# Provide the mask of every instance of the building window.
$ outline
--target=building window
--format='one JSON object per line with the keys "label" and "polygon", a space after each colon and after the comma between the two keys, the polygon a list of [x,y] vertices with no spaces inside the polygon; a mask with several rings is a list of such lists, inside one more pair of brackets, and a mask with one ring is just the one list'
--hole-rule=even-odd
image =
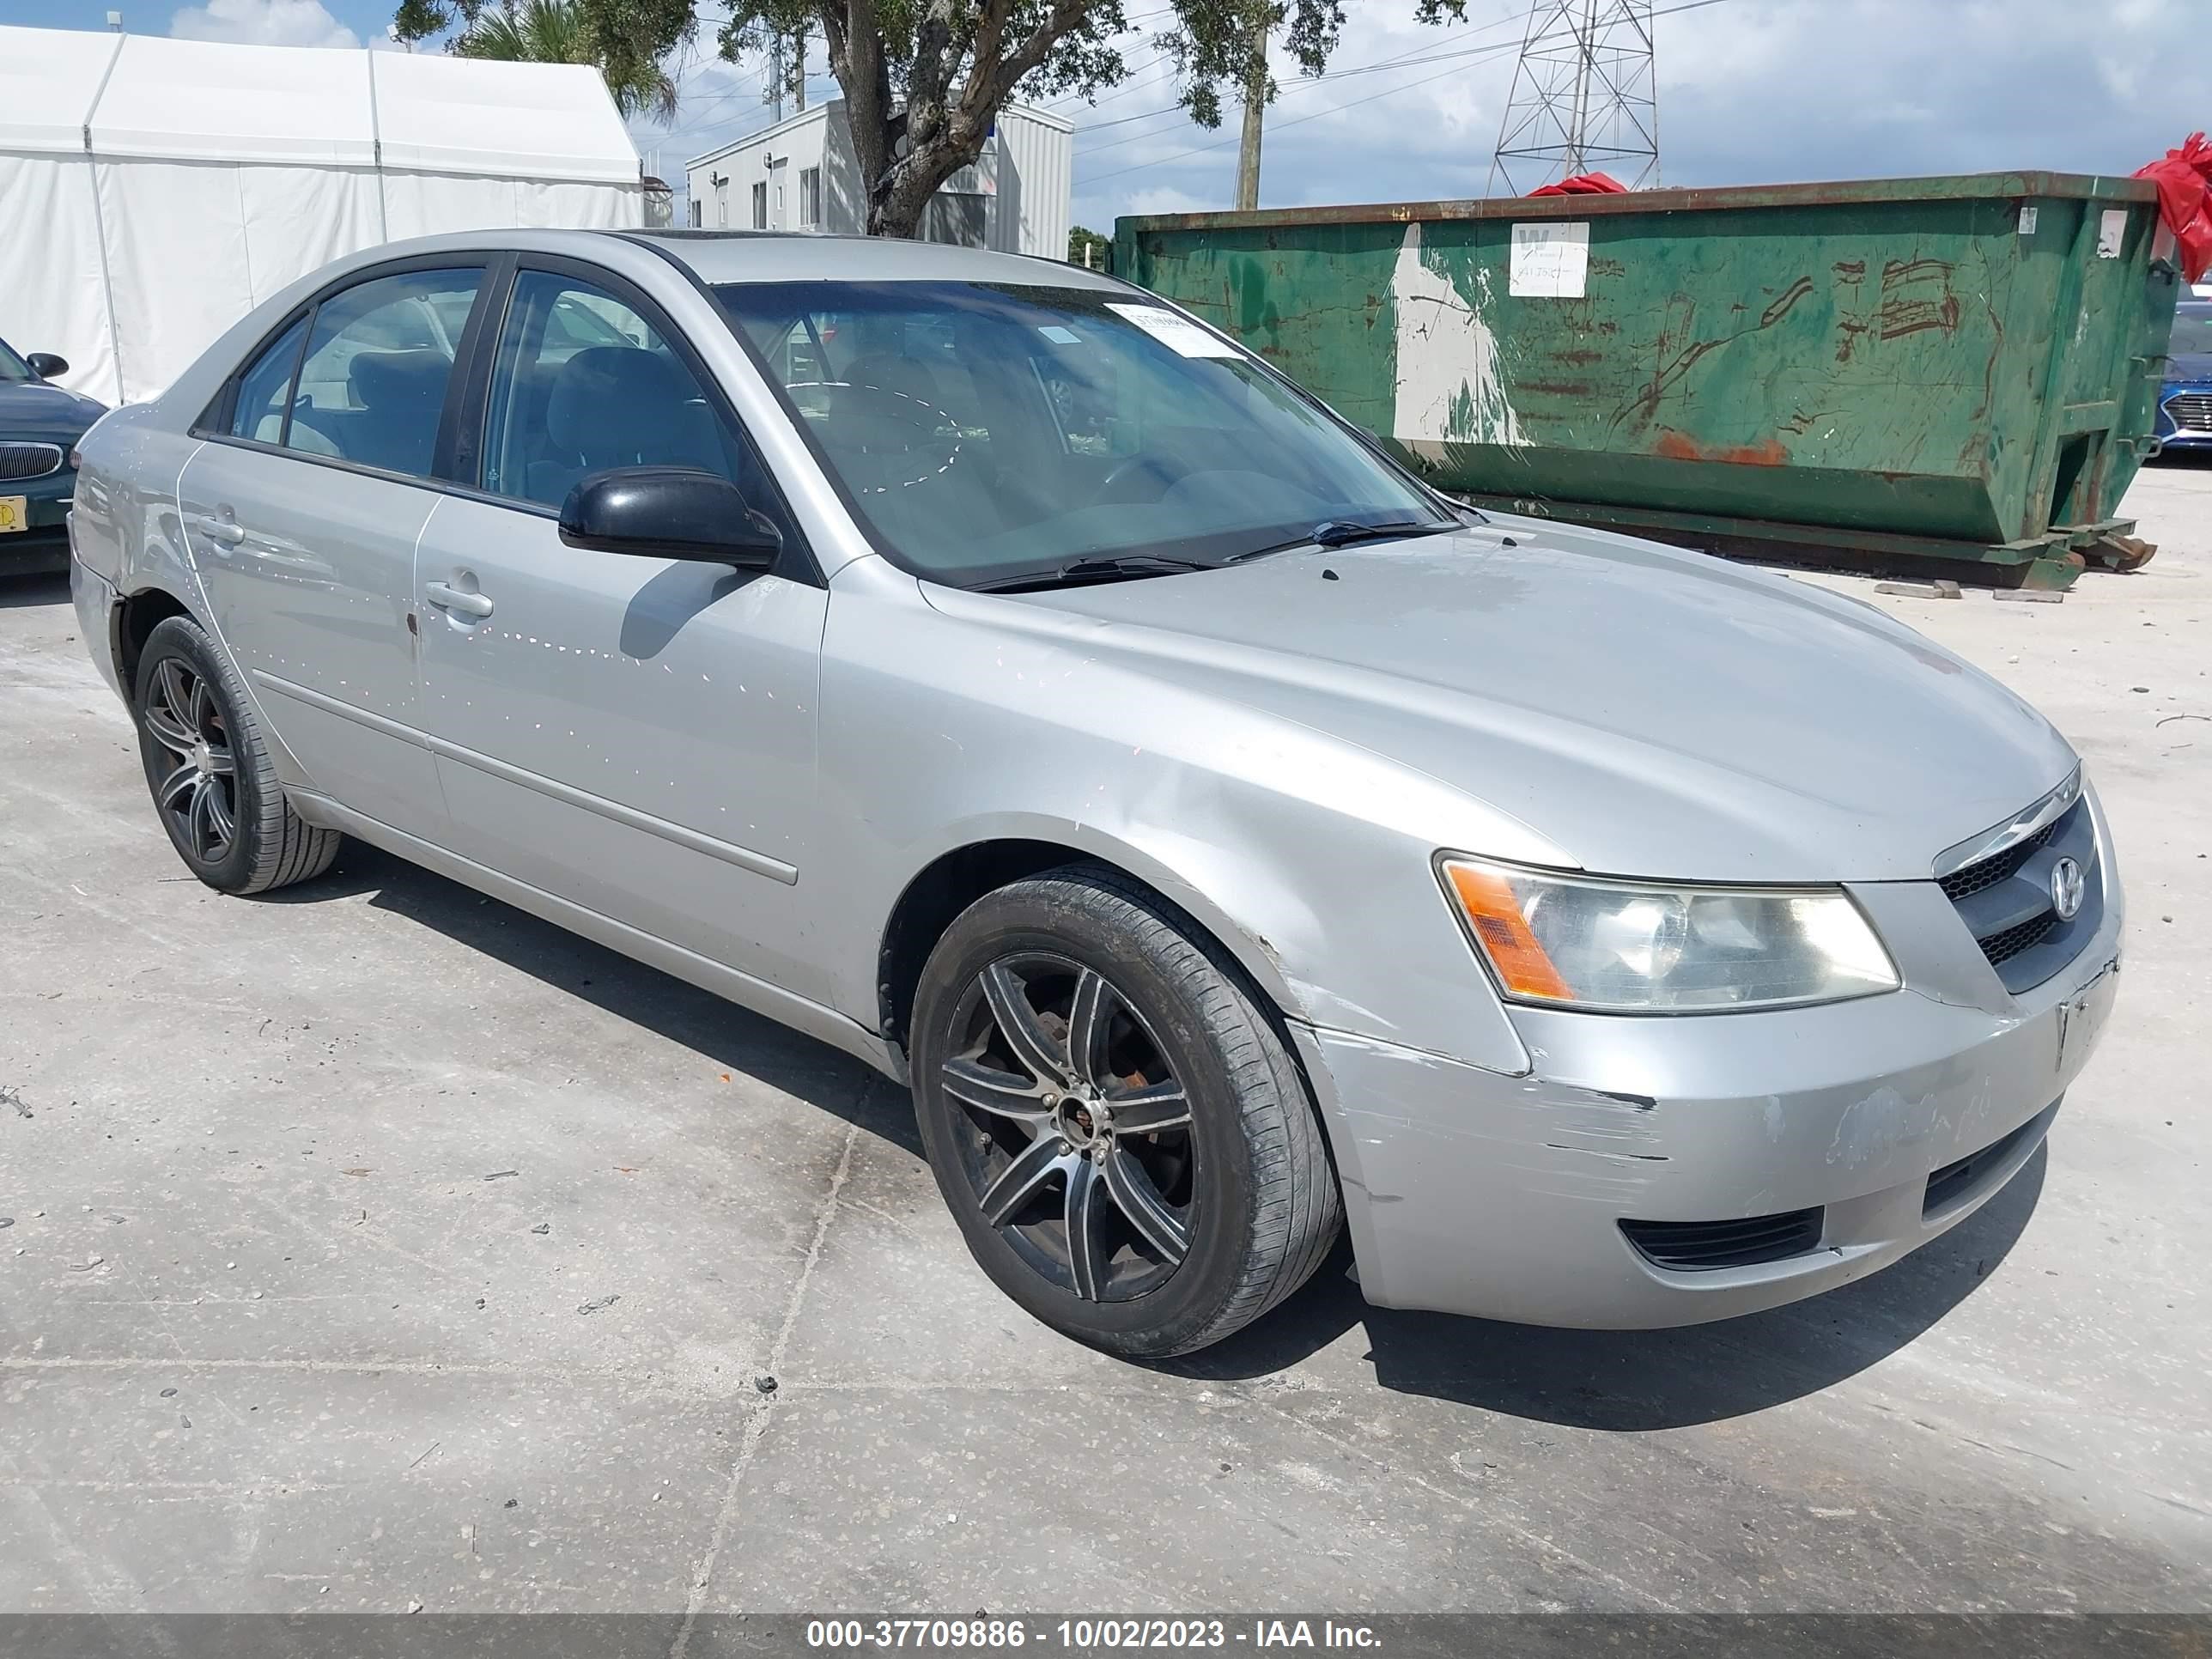
{"label": "building window", "polygon": [[799,223],[804,228],[818,228],[822,222],[821,204],[821,170],[819,166],[802,170],[799,178]]}
{"label": "building window", "polygon": [[765,230],[768,227],[768,200],[766,181],[757,181],[751,185],[752,228],[757,230]]}

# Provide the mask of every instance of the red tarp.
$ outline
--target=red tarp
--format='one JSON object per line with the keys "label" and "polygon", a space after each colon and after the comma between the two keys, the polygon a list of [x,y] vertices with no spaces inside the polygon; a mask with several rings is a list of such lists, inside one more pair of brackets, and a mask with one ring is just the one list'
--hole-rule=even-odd
{"label": "red tarp", "polygon": [[2212,148],[2202,131],[2191,134],[2181,147],[2168,151],[2166,156],[2138,170],[2133,177],[2153,181],[2158,189],[2161,218],[2177,241],[2185,280],[2195,283],[2212,264]]}
{"label": "red tarp", "polygon": [[1535,190],[1529,194],[1538,197],[1567,195],[1627,193],[1627,187],[1604,173],[1589,173],[1566,179]]}

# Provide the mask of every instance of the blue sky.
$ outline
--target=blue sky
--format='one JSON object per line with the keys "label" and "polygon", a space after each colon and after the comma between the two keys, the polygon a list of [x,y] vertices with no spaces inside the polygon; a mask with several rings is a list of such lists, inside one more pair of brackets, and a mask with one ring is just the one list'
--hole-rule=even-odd
{"label": "blue sky", "polygon": [[[2212,121],[2212,52],[2205,50],[2200,0],[1720,0],[1668,16],[1662,0],[1656,33],[1663,180],[1668,184],[1712,185],[2027,168],[2127,173]],[[1468,0],[1467,21],[1445,30],[1413,24],[1413,0],[1347,0],[1350,19],[1328,82],[1304,82],[1283,68],[1284,93],[1271,115],[1261,189],[1263,205],[1458,197],[1484,193],[1528,0]],[[1078,122],[1076,217],[1104,229],[1116,213],[1228,206],[1234,179],[1234,120],[1217,134],[1194,128],[1176,112],[1165,66],[1139,33],[1124,52],[1140,73],[1091,107],[1072,100],[1056,106]],[[300,45],[357,44],[383,36],[392,12],[388,0],[204,0],[192,6],[119,0],[127,29]],[[702,46],[678,67],[684,102],[672,129],[639,124],[640,152],[680,187],[684,159],[767,121],[757,65],[726,65],[710,58],[716,8],[702,7]],[[68,27],[103,27],[106,0],[0,0],[0,21]]]}

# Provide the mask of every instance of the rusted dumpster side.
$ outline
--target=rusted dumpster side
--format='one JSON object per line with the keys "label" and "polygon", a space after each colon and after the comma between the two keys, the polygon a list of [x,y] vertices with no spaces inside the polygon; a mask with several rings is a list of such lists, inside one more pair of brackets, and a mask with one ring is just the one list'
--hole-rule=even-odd
{"label": "rusted dumpster side", "polygon": [[1723,549],[1983,561],[2002,575],[2060,585],[2130,527],[2113,514],[2150,434],[2159,347],[2179,287],[2170,266],[2154,260],[2155,192],[2137,181],[2021,173],[1750,189],[1407,204],[1124,219],[1117,224],[1116,270],[1220,325],[1425,467],[1444,489],[1522,509],[1636,527]]}

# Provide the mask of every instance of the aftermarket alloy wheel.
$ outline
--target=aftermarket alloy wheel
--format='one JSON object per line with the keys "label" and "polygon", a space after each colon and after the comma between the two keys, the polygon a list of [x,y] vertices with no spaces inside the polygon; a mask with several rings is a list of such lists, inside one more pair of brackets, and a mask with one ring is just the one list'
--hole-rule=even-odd
{"label": "aftermarket alloy wheel", "polygon": [[242,895],[264,891],[327,870],[342,842],[337,832],[310,827],[295,815],[283,793],[256,719],[233,673],[195,622],[179,617],[165,619],[152,630],[139,657],[135,698],[142,761],[157,813],[181,858],[199,879],[219,890]]}
{"label": "aftermarket alloy wheel", "polygon": [[1337,1232],[1341,1205],[1316,1118],[1294,1063],[1239,975],[1191,923],[1141,888],[1103,869],[1073,866],[990,893],[957,920],[933,953],[916,999],[913,1068],[923,1138],[939,1183],[979,1263],[1009,1295],[1056,1328],[1112,1352],[1157,1358],[1219,1341],[1296,1290],[1320,1263]]}

